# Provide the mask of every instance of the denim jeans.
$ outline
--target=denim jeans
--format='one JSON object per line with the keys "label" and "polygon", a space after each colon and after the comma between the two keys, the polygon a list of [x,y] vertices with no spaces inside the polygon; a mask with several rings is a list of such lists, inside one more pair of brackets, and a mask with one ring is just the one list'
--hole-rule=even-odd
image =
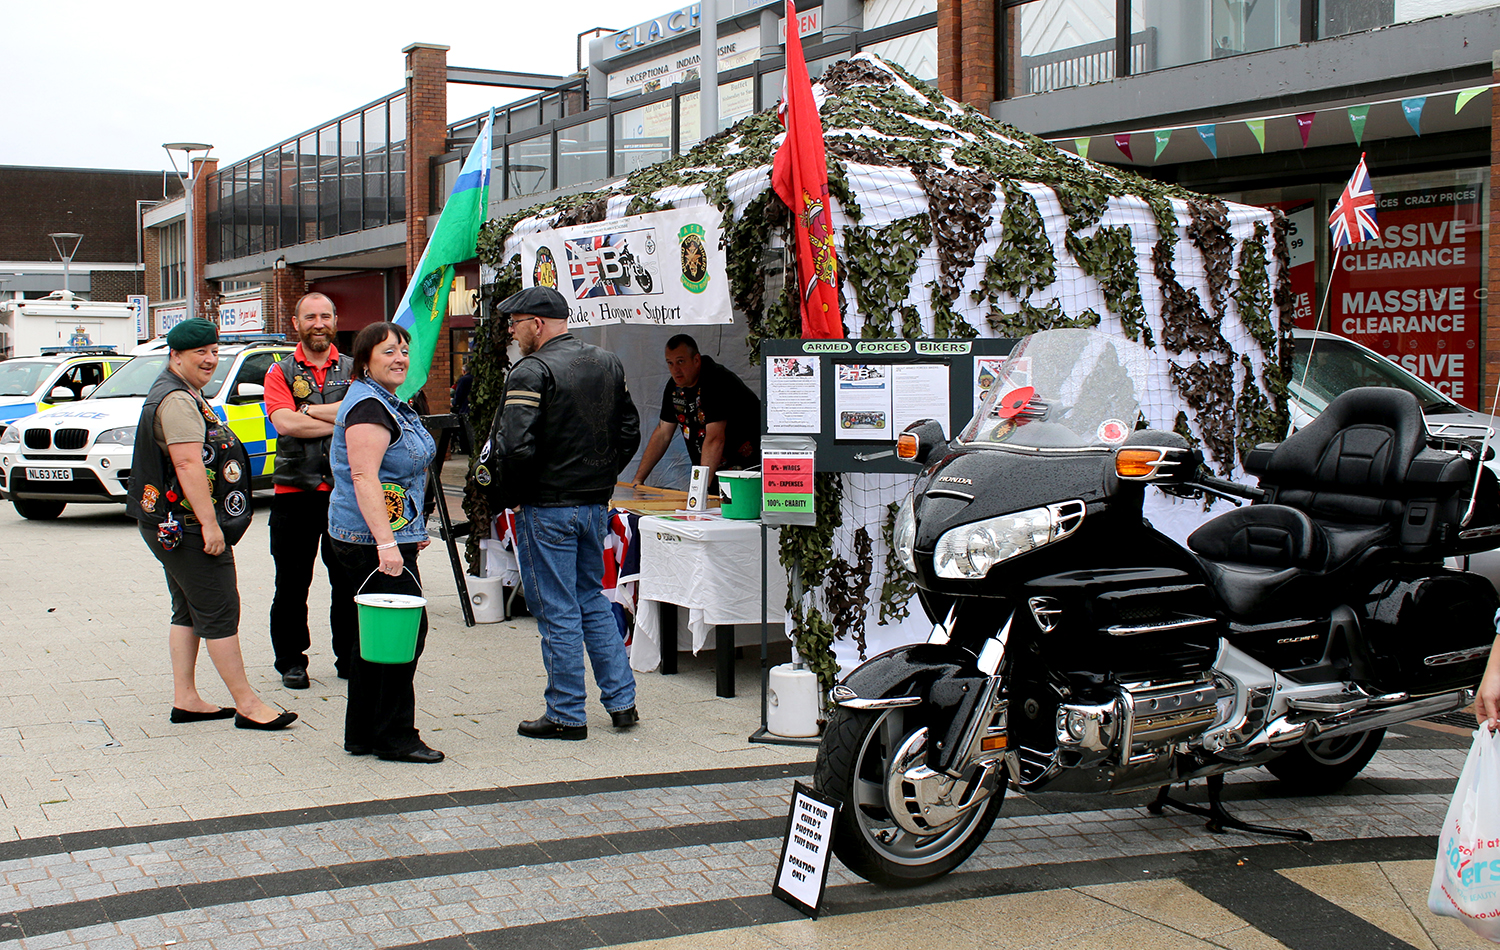
{"label": "denim jeans", "polygon": [[543,662],[548,678],[545,694],[547,719],[565,726],[586,725],[586,686],[583,655],[587,652],[605,709],[614,713],[635,705],[635,683],[622,638],[602,586],[606,509],[601,504],[572,507],[521,506],[516,517],[520,565],[527,604],[538,621]]}

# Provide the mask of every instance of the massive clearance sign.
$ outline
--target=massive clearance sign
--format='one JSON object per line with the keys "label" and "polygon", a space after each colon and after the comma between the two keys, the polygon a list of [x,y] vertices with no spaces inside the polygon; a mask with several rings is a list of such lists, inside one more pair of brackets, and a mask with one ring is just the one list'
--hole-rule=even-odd
{"label": "massive clearance sign", "polygon": [[1343,249],[1331,276],[1329,328],[1383,354],[1460,403],[1475,407],[1479,402],[1478,384],[1482,257],[1479,190],[1470,184],[1378,196],[1379,238]]}
{"label": "massive clearance sign", "polygon": [[719,227],[722,215],[711,206],[684,210],[665,211],[538,232],[520,237],[523,285],[554,287],[570,302],[569,326],[599,326],[611,324],[682,325],[727,324],[734,322]]}

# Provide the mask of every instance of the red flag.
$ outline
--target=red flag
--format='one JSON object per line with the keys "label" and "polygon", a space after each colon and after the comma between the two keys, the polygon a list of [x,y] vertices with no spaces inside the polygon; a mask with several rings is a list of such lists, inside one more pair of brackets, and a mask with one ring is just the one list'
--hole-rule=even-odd
{"label": "red flag", "polygon": [[787,134],[775,157],[771,185],[793,213],[798,283],[801,294],[803,338],[842,338],[844,334],[838,301],[837,266],[831,219],[823,131],[802,50],[796,10],[792,0],[787,0],[786,64],[781,115]]}

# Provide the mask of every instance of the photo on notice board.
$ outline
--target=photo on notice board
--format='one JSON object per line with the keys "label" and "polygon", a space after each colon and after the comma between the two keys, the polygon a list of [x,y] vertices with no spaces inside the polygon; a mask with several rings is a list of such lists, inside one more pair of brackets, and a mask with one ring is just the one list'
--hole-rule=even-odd
{"label": "photo on notice board", "polygon": [[770,356],[766,380],[767,433],[809,433],[819,431],[821,404],[819,360],[817,356]]}
{"label": "photo on notice board", "polygon": [[889,441],[895,438],[892,426],[892,370],[896,368],[887,364],[835,364],[835,409],[837,416],[836,438],[842,440],[872,440]]}

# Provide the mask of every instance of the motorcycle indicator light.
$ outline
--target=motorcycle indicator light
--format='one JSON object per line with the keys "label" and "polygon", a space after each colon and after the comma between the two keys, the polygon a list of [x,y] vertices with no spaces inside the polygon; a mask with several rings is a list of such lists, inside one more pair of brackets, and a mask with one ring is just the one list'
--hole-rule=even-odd
{"label": "motorcycle indicator light", "polygon": [[916,459],[920,446],[920,441],[914,433],[902,433],[898,436],[896,450],[897,457],[903,460],[911,461]]}
{"label": "motorcycle indicator light", "polygon": [[1116,452],[1115,463],[1117,475],[1122,478],[1131,479],[1145,479],[1155,475],[1164,455],[1159,449],[1141,448],[1125,448]]}

